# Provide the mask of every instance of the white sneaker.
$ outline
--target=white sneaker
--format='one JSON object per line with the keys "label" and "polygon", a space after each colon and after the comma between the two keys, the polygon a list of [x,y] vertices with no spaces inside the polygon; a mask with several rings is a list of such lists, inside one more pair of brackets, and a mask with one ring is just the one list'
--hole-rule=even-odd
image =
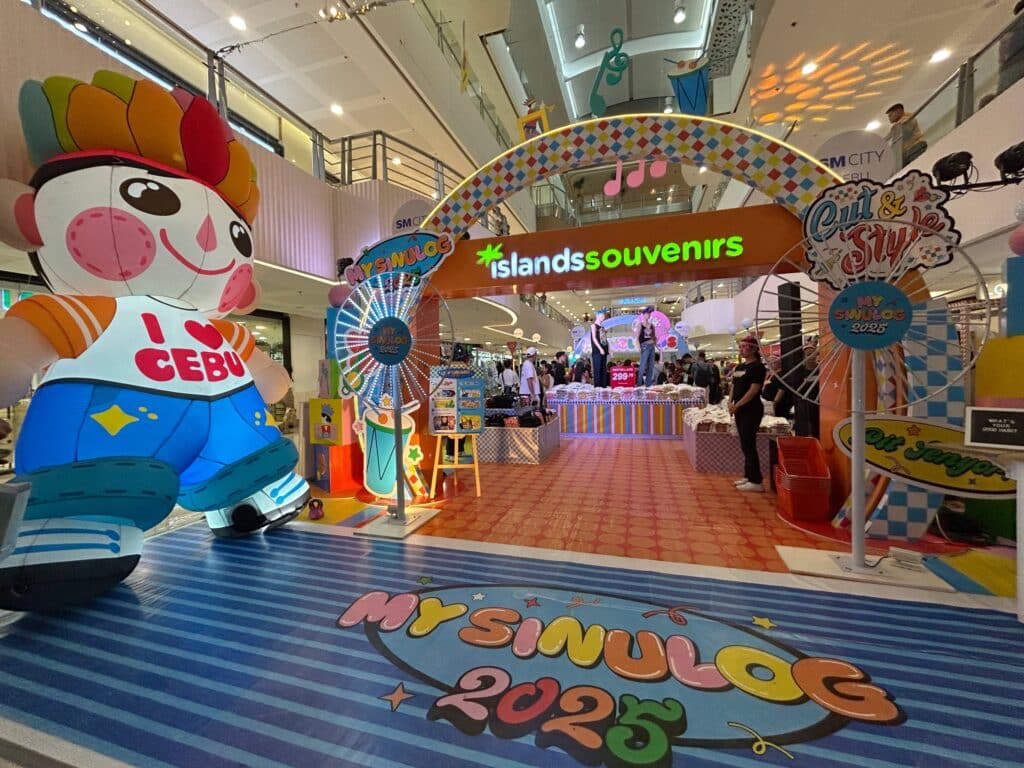
{"label": "white sneaker", "polygon": [[734,481],[734,487],[738,487],[749,482],[745,477]]}
{"label": "white sneaker", "polygon": [[747,481],[737,486],[736,485],[737,490],[747,492],[764,493],[765,491],[763,484],[757,484]]}

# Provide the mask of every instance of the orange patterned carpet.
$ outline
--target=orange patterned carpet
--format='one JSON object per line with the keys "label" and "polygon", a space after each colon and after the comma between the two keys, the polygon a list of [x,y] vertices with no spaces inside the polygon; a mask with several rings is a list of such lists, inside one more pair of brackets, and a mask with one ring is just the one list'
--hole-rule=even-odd
{"label": "orange patterned carpet", "polygon": [[788,525],[776,516],[774,493],[752,494],[735,491],[732,476],[700,474],[693,470],[679,440],[572,438],[562,437],[560,450],[541,465],[481,464],[482,498],[474,497],[471,470],[460,471],[458,494],[446,501],[440,515],[417,532],[422,534],[506,544],[777,572],[788,572],[774,548],[776,544],[846,551],[842,544],[816,537]]}

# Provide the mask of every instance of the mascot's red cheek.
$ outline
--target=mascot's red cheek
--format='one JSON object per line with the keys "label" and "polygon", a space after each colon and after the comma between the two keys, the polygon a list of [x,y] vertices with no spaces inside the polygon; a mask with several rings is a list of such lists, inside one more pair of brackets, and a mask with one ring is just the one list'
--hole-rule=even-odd
{"label": "mascot's red cheek", "polygon": [[17,199],[14,206],[14,213],[15,221],[24,238],[34,245],[39,246],[43,245],[42,239],[39,232],[35,218],[34,205],[34,195],[24,194]]}
{"label": "mascot's red cheek", "polygon": [[147,226],[135,216],[122,210],[109,207],[97,207],[80,212],[69,224],[66,231],[66,243],[68,251],[77,264],[96,277],[112,281],[125,280],[139,276],[153,264],[156,251],[155,238]]}
{"label": "mascot's red cheek", "polygon": [[245,263],[234,271],[228,281],[221,295],[217,311],[227,312],[239,306],[244,305],[251,295],[253,288],[253,269],[251,265]]}

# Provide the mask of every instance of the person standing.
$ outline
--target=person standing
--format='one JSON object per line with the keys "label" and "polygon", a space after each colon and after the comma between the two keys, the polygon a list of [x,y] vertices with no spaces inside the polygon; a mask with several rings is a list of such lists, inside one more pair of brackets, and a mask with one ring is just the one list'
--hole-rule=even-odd
{"label": "person standing", "polygon": [[804,345],[802,363],[792,371],[788,380],[796,394],[794,402],[795,406],[794,432],[798,436],[820,438],[820,413],[818,404],[819,394],[818,350],[815,344],[810,342]]}
{"label": "person standing", "polygon": [[654,375],[655,369],[654,360],[656,348],[656,337],[655,328],[652,318],[655,308],[649,305],[643,309],[635,326],[634,331],[640,353],[638,380],[637,385],[643,387],[651,387],[656,383]]}
{"label": "person standing", "polygon": [[707,402],[710,402],[710,389],[712,382],[712,366],[706,361],[706,353],[700,350],[697,355],[697,360],[691,366],[691,382],[693,386],[704,388],[707,398]]}
{"label": "person standing", "polygon": [[514,395],[516,391],[518,382],[513,366],[513,361],[507,358],[503,364],[503,369],[499,378],[502,386],[503,395]]}
{"label": "person standing", "polygon": [[555,386],[567,384],[566,375],[566,368],[567,356],[564,351],[559,351],[555,356],[554,361],[551,367],[551,372],[553,379],[553,383]]}
{"label": "person standing", "polygon": [[757,448],[757,435],[765,410],[761,398],[761,391],[765,381],[767,372],[761,360],[758,340],[751,335],[741,341],[739,347],[742,361],[734,370],[732,376],[732,392],[728,409],[734,416],[745,465],[744,478],[736,482],[736,486],[740,491],[763,493],[764,489]]}
{"label": "person standing", "polygon": [[909,165],[928,149],[928,145],[916,119],[911,113],[906,112],[903,103],[896,103],[885,112],[892,127],[890,131],[890,142],[894,147],[899,146],[901,150],[902,160],[901,168]]}
{"label": "person standing", "polygon": [[773,416],[791,419],[792,403],[792,395],[787,387],[783,385],[781,378],[781,361],[779,357],[771,357],[768,362],[769,374],[763,390],[763,398],[773,404]]}
{"label": "person standing", "polygon": [[593,387],[609,387],[608,357],[610,349],[608,343],[607,334],[603,326],[605,311],[597,311],[591,329],[591,344],[593,371]]}
{"label": "person standing", "polygon": [[521,366],[520,383],[519,392],[521,397],[529,397],[529,405],[535,405],[540,403],[540,382],[536,368],[536,362],[538,351],[535,347],[531,347],[526,350],[526,357]]}

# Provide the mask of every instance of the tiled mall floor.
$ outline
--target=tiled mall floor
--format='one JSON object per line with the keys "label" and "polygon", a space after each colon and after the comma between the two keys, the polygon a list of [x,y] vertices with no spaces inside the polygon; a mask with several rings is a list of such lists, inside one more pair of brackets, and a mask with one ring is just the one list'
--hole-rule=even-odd
{"label": "tiled mall floor", "polygon": [[481,464],[482,498],[473,495],[471,470],[459,473],[459,493],[445,504],[442,513],[418,532],[422,534],[507,544],[777,572],[788,571],[773,547],[783,545],[840,550],[844,546],[798,531],[776,517],[774,494],[746,494],[733,489],[733,476],[700,474],[693,470],[679,440],[562,438],[560,450],[541,465]]}

